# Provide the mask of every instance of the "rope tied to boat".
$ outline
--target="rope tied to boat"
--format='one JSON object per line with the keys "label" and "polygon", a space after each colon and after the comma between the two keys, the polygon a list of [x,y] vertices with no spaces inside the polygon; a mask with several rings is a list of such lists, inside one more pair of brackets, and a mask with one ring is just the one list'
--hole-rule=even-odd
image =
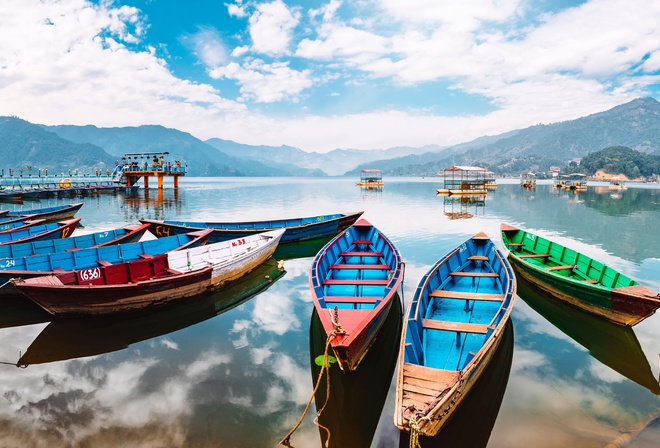
{"label": "rope tied to boat", "polygon": [[410,431],[410,439],[409,448],[421,448],[419,440],[419,436],[421,432],[420,424],[424,419],[428,420],[429,419],[425,416],[418,419],[417,414],[413,414],[409,420],[408,424]]}
{"label": "rope tied to boat", "polygon": [[13,283],[14,280],[18,280],[20,278],[12,278],[10,279],[6,282],[1,285],[0,284],[0,288],[2,288],[11,283]]}
{"label": "rope tied to boat", "polygon": [[[310,407],[316,393],[324,376],[326,377],[326,398],[322,407],[317,412],[317,416],[313,419],[314,424],[326,431],[327,435],[325,446],[329,448],[329,442],[331,435],[330,430],[326,427],[320,424],[318,420],[326,406],[330,396],[330,381],[329,370],[330,366],[329,357],[329,350],[332,339],[340,334],[345,334],[345,331],[337,324],[333,321],[335,328],[328,335],[325,346],[322,365],[315,386],[304,410],[301,416],[296,424],[289,432],[278,444],[290,447],[290,437],[298,428],[302,423]],[[338,326],[340,331],[336,330]]]}

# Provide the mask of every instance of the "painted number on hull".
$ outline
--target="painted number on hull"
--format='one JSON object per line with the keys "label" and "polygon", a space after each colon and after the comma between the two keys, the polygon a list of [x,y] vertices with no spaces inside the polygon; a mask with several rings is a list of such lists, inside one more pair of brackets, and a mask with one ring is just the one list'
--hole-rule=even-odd
{"label": "painted number on hull", "polygon": [[247,241],[244,239],[239,239],[237,240],[232,242],[232,247],[239,246],[245,244],[246,244]]}
{"label": "painted number on hull", "polygon": [[161,226],[156,226],[156,235],[159,237],[166,236],[170,236],[170,231],[169,227]]}
{"label": "painted number on hull", "polygon": [[96,279],[100,278],[101,274],[100,269],[98,268],[92,268],[94,269],[89,269],[81,271],[80,274],[80,278],[85,281],[93,280]]}
{"label": "painted number on hull", "polygon": [[66,227],[62,229],[61,234],[61,238],[66,238],[68,237],[70,233],[70,228],[68,227]]}

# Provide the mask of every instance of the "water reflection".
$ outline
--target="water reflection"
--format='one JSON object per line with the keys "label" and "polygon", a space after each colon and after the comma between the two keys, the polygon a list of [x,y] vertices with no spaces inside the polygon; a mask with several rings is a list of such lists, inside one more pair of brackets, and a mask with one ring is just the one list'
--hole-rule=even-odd
{"label": "water reflection", "polygon": [[134,343],[170,333],[214,317],[235,307],[265,290],[286,273],[278,267],[276,260],[271,258],[252,272],[236,281],[216,291],[159,309],[147,312],[133,313],[119,317],[109,316],[55,319],[44,328],[17,362],[18,366],[25,367],[31,365],[92,356],[123,349]]}
{"label": "water reflection", "polygon": [[[318,421],[326,430],[319,428],[322,446],[341,448],[351,447],[360,448],[367,448],[371,445],[390,386],[397,358],[397,349],[401,337],[402,321],[402,305],[398,294],[395,294],[391,309],[372,346],[356,371],[345,375],[335,362],[329,369],[329,389],[325,389],[327,377],[323,377],[315,396],[316,409],[322,411]],[[318,357],[323,355],[326,341],[326,335],[315,309],[310,322],[310,362],[313,384],[317,384],[321,368],[316,361]]]}
{"label": "water reflection", "polygon": [[638,384],[648,389],[656,395],[660,394],[660,385],[653,373],[649,363],[632,328],[613,324],[575,307],[569,305],[547,293],[540,290],[520,276],[517,276],[518,294],[528,305],[565,334],[587,349],[594,358]]}
{"label": "water reflection", "polygon": [[21,295],[4,295],[0,301],[0,328],[7,328],[42,323],[51,320],[52,316],[47,312],[30,300]]}
{"label": "water reflection", "polygon": [[445,216],[452,220],[459,219],[468,219],[479,215],[479,211],[483,217],[484,213],[484,208],[486,204],[486,195],[451,195],[449,196],[441,194],[437,195],[443,197],[443,209]]}
{"label": "water reflection", "polygon": [[[486,447],[488,443],[497,418],[509,378],[513,358],[514,344],[514,329],[510,319],[506,325],[502,334],[502,340],[490,362],[468,393],[463,399],[452,417],[434,438],[420,437],[419,441],[422,448],[467,447],[473,448]],[[400,432],[399,448],[408,448],[410,443],[410,432]]]}

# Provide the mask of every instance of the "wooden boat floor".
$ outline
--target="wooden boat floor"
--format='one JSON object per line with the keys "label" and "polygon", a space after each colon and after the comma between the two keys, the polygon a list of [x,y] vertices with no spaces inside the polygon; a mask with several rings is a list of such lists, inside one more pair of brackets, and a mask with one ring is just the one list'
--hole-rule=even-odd
{"label": "wooden boat floor", "polygon": [[402,406],[405,408],[412,406],[419,410],[427,409],[432,404],[437,403],[442,396],[459,380],[459,371],[437,369],[408,363],[404,363],[403,370],[403,381]]}

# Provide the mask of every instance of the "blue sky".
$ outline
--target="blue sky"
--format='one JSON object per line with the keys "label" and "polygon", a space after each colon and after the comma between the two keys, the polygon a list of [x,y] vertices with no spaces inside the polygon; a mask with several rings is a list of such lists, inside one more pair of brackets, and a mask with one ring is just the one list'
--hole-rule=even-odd
{"label": "blue sky", "polygon": [[186,131],[203,140],[214,136],[247,144],[288,145],[322,153],[337,148],[375,149],[397,146],[450,145],[533,125],[567,120],[602,111],[641,96],[658,96],[660,67],[660,3],[643,0],[356,0],[350,1],[149,0],[91,1],[79,0],[0,0],[0,113],[44,124],[92,124],[102,127],[157,124]]}

